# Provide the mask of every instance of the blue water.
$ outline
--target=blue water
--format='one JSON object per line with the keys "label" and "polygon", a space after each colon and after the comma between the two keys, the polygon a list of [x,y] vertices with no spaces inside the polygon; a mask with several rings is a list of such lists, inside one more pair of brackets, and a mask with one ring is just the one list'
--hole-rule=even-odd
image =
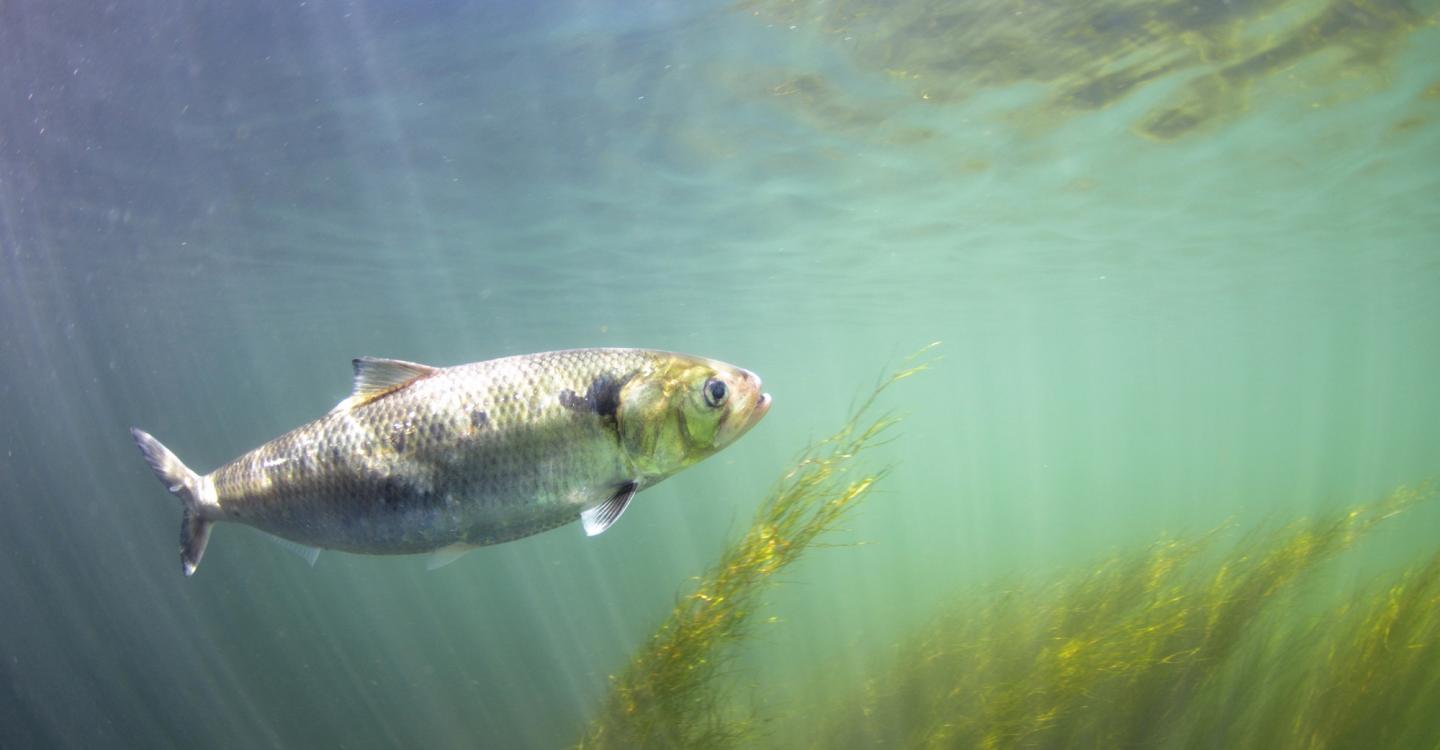
{"label": "blue water", "polygon": [[[864,545],[814,551],[768,599],[768,620],[737,676],[791,725],[861,680],[867,664],[931,609],[936,591],[1075,559],[1170,532],[1345,506],[1440,472],[1440,37],[1433,3],[1412,5],[1414,29],[1316,52],[1227,88],[1226,112],[1175,138],[1145,131],[1149,116],[1182,100],[1204,65],[1158,76],[1102,107],[1049,108],[1060,82],[955,73],[917,58],[917,39],[965,52],[973,36],[944,40],[896,31],[940,6],[901,2],[896,18],[844,15],[861,4],[260,2],[204,5],[156,0],[114,6],[20,1],[0,6],[0,747],[560,747],[577,739],[616,671],[748,516],[800,447],[840,424],[852,399],[907,353],[940,339],[942,361],[891,394],[888,406],[909,415],[899,437],[872,457],[897,468],[836,539]],[[138,456],[125,429],[143,426],[202,472],[327,410],[349,391],[349,359],[366,354],[442,365],[580,346],[642,346],[705,354],[760,372],[776,404],[763,424],[726,452],[642,495],[613,530],[589,540],[575,526],[476,553],[433,573],[420,560],[325,553],[314,569],[244,527],[218,528],[199,574],[185,580],[176,557],[177,508]],[[1440,514],[1422,509],[1384,542],[1386,549],[1433,550]],[[1011,70],[1067,29],[1042,25],[996,65]],[[1281,3],[1254,28],[1315,8]]]}

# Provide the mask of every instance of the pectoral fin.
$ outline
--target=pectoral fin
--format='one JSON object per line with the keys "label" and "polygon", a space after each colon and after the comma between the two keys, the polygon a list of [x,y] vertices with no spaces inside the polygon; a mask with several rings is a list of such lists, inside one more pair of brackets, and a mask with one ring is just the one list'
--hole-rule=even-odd
{"label": "pectoral fin", "polygon": [[603,502],[582,512],[581,517],[584,530],[587,536],[595,536],[603,532],[616,522],[625,510],[639,488],[638,482],[630,481],[622,485],[607,499]]}

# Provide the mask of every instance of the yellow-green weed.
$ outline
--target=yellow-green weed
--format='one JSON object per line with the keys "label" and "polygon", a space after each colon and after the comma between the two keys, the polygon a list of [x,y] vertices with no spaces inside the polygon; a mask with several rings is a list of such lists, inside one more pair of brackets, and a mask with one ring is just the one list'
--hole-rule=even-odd
{"label": "yellow-green weed", "polygon": [[884,439],[898,419],[890,414],[869,418],[876,398],[892,384],[928,367],[924,363],[896,373],[883,380],[837,433],[804,451],[793,467],[782,477],[759,509],[750,527],[673,607],[672,612],[624,672],[612,678],[612,690],[579,746],[586,748],[730,747],[746,737],[751,725],[746,715],[729,707],[716,679],[731,647],[741,639],[759,603],[759,596],[775,574],[798,559],[806,549],[870,492],[885,470],[865,471],[855,463],[862,453]]}

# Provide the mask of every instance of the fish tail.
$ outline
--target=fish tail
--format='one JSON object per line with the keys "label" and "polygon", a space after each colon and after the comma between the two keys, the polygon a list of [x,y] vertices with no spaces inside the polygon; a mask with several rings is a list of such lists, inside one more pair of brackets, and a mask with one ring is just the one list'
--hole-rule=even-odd
{"label": "fish tail", "polygon": [[186,467],[170,450],[149,434],[139,429],[131,428],[131,433],[145,459],[168,490],[182,501],[183,506],[180,533],[180,549],[183,571],[186,576],[191,576],[198,567],[207,545],[213,523],[205,514],[203,497],[205,478]]}

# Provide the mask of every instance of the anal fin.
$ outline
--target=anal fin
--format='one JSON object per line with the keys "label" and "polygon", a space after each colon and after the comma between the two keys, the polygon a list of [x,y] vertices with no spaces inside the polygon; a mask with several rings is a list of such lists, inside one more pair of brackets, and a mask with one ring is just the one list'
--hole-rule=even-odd
{"label": "anal fin", "polygon": [[268,537],[282,548],[298,556],[305,561],[312,567],[315,565],[321,552],[320,548],[307,545],[277,536],[267,534]]}
{"label": "anal fin", "polygon": [[427,570],[435,570],[451,564],[479,546],[465,543],[455,543],[434,551],[427,562]]}
{"label": "anal fin", "polygon": [[603,532],[615,523],[628,506],[639,488],[638,483],[632,480],[621,485],[611,496],[601,503],[582,512],[581,519],[586,536],[595,536]]}

